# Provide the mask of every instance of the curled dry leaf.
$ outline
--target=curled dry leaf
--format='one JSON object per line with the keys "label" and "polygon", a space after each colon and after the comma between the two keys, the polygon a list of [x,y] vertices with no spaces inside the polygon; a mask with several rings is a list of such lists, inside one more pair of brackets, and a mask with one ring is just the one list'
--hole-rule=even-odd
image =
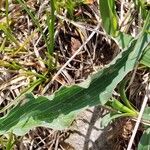
{"label": "curled dry leaf", "polygon": [[84,0],[84,3],[87,4],[92,4],[96,1],[94,0]]}

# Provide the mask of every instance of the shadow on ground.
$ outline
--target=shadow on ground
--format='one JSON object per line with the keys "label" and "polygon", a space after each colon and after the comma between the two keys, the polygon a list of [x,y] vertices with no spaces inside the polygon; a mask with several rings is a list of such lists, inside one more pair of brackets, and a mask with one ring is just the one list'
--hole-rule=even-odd
{"label": "shadow on ground", "polygon": [[75,122],[73,126],[73,134],[67,140],[67,142],[71,144],[75,149],[76,150],[99,150],[101,149],[106,150],[110,150],[112,147],[110,140],[107,139],[111,138],[110,131],[109,132],[110,127],[108,127],[104,129],[101,128],[100,123],[101,118],[106,114],[106,110],[105,112],[100,106],[97,106],[90,109],[88,109],[84,112],[78,116],[78,118]]}

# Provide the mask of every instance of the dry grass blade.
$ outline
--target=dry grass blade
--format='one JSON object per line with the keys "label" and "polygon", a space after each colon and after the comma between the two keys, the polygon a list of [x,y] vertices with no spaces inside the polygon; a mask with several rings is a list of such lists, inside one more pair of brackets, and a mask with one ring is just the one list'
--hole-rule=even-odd
{"label": "dry grass blade", "polygon": [[63,20],[72,24],[77,27],[82,29],[92,31],[90,32],[96,31],[94,32],[105,36],[106,36],[106,33],[103,32],[96,29],[97,28],[94,29],[90,27],[87,26],[86,28],[86,24],[82,25],[81,23],[78,23],[72,20],[70,20],[65,17],[58,14],[55,14],[56,16],[62,20]]}
{"label": "dry grass blade", "polygon": [[[65,67],[67,67],[67,66],[75,57],[84,47],[91,39],[94,35],[96,32],[97,31],[93,31],[87,39],[80,47],[72,56],[59,70],[53,77],[52,79],[46,86],[42,92],[43,95],[48,89],[52,82],[55,80]],[[99,23],[95,29],[96,30],[100,27]]]}
{"label": "dry grass blade", "polygon": [[[149,98],[150,98],[150,84],[147,84],[146,93],[145,98],[144,96],[143,104],[142,104],[140,112],[137,120],[135,126],[131,137],[129,142],[127,150],[131,150],[132,145],[135,137],[138,129],[141,122],[142,116],[147,103]],[[147,77],[147,81],[148,83],[148,79]]]}

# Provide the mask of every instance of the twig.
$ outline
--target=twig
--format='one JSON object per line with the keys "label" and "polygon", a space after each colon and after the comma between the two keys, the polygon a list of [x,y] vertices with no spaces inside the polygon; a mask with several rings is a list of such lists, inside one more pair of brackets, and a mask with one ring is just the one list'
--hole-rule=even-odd
{"label": "twig", "polygon": [[138,117],[137,120],[137,121],[134,128],[133,133],[130,139],[127,150],[131,150],[132,145],[137,132],[139,126],[141,121],[144,110],[146,106],[147,102],[149,98],[149,93],[150,95],[149,91],[150,93],[149,89],[150,91],[150,84],[148,84],[146,88],[146,95],[145,95],[143,103]]}
{"label": "twig", "polygon": [[121,1],[121,9],[120,14],[120,18],[119,22],[120,20],[119,25],[123,24],[122,23],[124,18],[123,14],[124,16],[124,7],[125,1],[123,1],[125,0]]}
{"label": "twig", "polygon": [[[142,119],[141,122],[144,126],[145,125],[150,126],[150,121],[148,120],[146,120]],[[132,118],[130,119],[136,122],[137,120],[137,118]]]}
{"label": "twig", "polygon": [[100,24],[97,25],[97,26],[87,39],[79,48],[74,54],[73,56],[72,54],[72,56],[59,70],[54,76],[52,79],[46,86],[42,92],[43,95],[48,89],[51,84],[58,76],[67,65],[73,60],[76,56],[84,47],[91,39],[93,37],[97,30],[100,26]]}
{"label": "twig", "polygon": [[103,32],[96,29],[95,27],[95,29],[85,26],[87,25],[83,25],[80,23],[78,23],[72,20],[70,20],[67,18],[56,13],[55,14],[56,16],[61,19],[72,24],[77,27],[82,29],[91,31],[91,32],[95,31],[95,33],[98,33],[102,35],[106,36],[106,33]]}

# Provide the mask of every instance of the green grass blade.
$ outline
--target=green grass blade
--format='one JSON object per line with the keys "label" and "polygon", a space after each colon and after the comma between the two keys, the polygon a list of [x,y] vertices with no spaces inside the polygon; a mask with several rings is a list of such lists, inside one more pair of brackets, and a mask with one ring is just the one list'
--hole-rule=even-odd
{"label": "green grass blade", "polygon": [[3,23],[0,23],[0,30],[2,30],[5,34],[8,39],[13,42],[19,47],[20,47],[20,45],[16,38],[15,37],[12,33],[10,29],[6,27],[8,26],[7,25]]}
{"label": "green grass blade", "polygon": [[117,111],[121,112],[122,113],[128,113],[133,114],[131,115],[136,117],[138,113],[138,112],[135,111],[127,107],[120,102],[114,98],[113,97],[111,105],[113,108],[114,109]]}
{"label": "green grass blade", "polygon": [[142,19],[145,20],[145,18],[146,18],[148,13],[148,9],[146,9],[146,1],[144,0],[133,0],[134,3],[136,8],[137,8],[138,11]]}
{"label": "green grass blade", "polygon": [[118,21],[116,12],[115,7],[115,0],[99,0],[100,14],[101,14],[102,22],[104,28],[106,32],[110,35],[115,36],[117,35],[118,27],[118,23],[117,23]]}
{"label": "green grass blade", "polygon": [[9,138],[6,145],[6,150],[12,150],[15,142],[13,136],[13,134],[11,133],[9,133]]}
{"label": "green grass blade", "polygon": [[32,83],[31,84],[29,87],[25,88],[17,98],[13,101],[0,110],[0,113],[2,113],[11,107],[15,105],[16,106],[23,98],[24,96],[25,98],[25,94],[32,92],[36,87],[44,81],[44,79],[42,78],[40,78],[38,79]]}
{"label": "green grass blade", "polygon": [[5,48],[6,37],[5,39],[4,37],[4,39],[0,46],[0,52],[3,52]]}
{"label": "green grass blade", "polygon": [[6,13],[6,22],[8,26],[9,24],[9,18],[8,14],[9,8],[9,4],[8,0],[6,0],[6,7],[5,5]]}
{"label": "green grass blade", "polygon": [[55,17],[54,13],[55,11],[54,0],[51,0],[51,14],[47,13],[47,22],[49,33],[49,39],[50,45],[48,51],[48,53],[52,55],[53,54],[54,46],[54,31]]}
{"label": "green grass blade", "polygon": [[126,95],[125,90],[126,85],[128,80],[126,79],[125,79],[120,83],[119,87],[119,91],[121,99],[126,106],[131,109],[131,110],[136,112],[135,108],[132,106]]}
{"label": "green grass blade", "polygon": [[50,48],[46,37],[44,33],[42,28],[41,27],[39,22],[34,13],[30,11],[30,10],[25,3],[27,3],[23,0],[17,0],[18,2],[28,14],[31,18],[34,24],[37,26],[39,30],[42,35],[47,47],[47,50],[51,49]]}

